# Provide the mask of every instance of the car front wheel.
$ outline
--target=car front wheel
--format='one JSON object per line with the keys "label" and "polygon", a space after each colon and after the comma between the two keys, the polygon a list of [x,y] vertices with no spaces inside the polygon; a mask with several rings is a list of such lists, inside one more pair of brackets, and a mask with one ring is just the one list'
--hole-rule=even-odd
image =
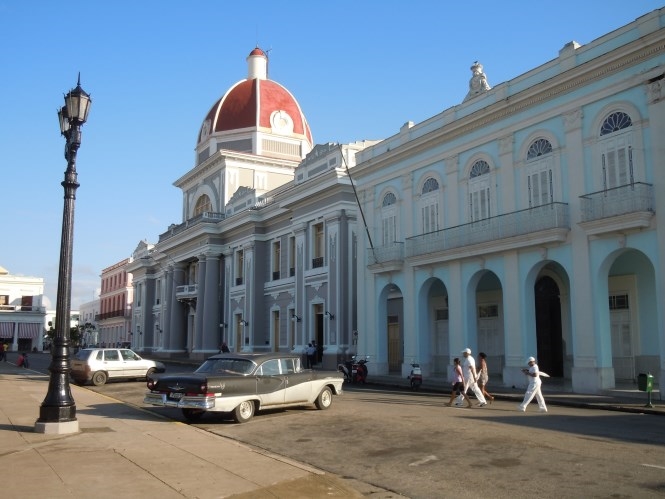
{"label": "car front wheel", "polygon": [[92,378],[92,382],[94,386],[101,386],[105,384],[107,380],[107,376],[105,372],[101,371],[97,371],[99,372],[95,372]]}
{"label": "car front wheel", "polygon": [[317,409],[322,410],[328,409],[332,404],[332,398],[333,396],[330,387],[325,387],[320,393],[315,402]]}
{"label": "car front wheel", "polygon": [[156,371],[157,370],[153,367],[152,367],[148,369],[146,373],[146,379],[149,379]]}
{"label": "car front wheel", "polygon": [[254,402],[252,401],[245,401],[236,407],[233,412],[233,418],[235,422],[240,423],[244,423],[248,421],[253,417],[255,409]]}

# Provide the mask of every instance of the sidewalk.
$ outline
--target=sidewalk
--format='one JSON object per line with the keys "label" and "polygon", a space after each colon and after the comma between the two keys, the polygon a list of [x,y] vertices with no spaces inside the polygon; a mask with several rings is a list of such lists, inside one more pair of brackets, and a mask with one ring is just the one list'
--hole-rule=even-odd
{"label": "sidewalk", "polygon": [[76,406],[80,433],[61,435],[34,433],[34,426],[39,414],[39,409],[48,388],[48,376],[27,369],[19,368],[10,362],[0,362],[0,467],[3,471],[2,492],[5,497],[47,497],[51,499],[91,497],[98,499],[122,497],[160,498],[218,498],[222,497],[255,498],[353,498],[372,493],[373,497],[389,497],[370,485],[351,482],[308,466],[181,423],[163,419],[153,413],[136,408],[87,389],[70,385]]}

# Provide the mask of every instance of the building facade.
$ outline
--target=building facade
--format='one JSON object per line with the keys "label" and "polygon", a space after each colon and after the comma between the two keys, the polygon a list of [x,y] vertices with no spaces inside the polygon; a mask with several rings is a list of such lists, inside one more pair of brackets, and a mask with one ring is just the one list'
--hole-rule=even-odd
{"label": "building facade", "polygon": [[[139,328],[132,330],[132,307],[134,292],[131,275],[124,268],[131,259],[124,259],[104,269],[101,274],[101,289],[99,301],[99,313],[95,316],[96,328],[96,343],[103,347],[107,346],[132,345],[143,343],[142,339],[143,331]],[[86,324],[79,321],[80,326]]]}
{"label": "building facade", "polygon": [[183,192],[183,222],[171,225],[156,244],[140,243],[125,268],[134,278],[133,325],[143,331],[143,348],[163,357],[183,355],[200,359],[217,352],[222,341],[234,351],[302,351],[313,340],[319,345],[319,362],[330,367],[350,351],[356,323],[356,278],[357,204],[347,170],[355,165],[355,154],[370,143],[313,145],[311,131],[298,102],[285,87],[267,78],[267,55],[257,47],[248,56],[248,77],[232,87],[208,112],[199,133],[194,167],[173,184]]}
{"label": "building facade", "polygon": [[486,353],[491,370],[508,385],[523,383],[520,369],[528,356],[536,356],[542,370],[571,382],[573,391],[591,393],[614,387],[616,382],[635,379],[639,372],[649,372],[663,385],[665,350],[665,184],[659,172],[665,172],[665,9],[650,13],[586,45],[567,43],[554,59],[514,79],[491,87],[481,65],[475,62],[465,101],[419,124],[406,123],[397,134],[359,153],[352,175],[358,186],[362,209],[368,221],[369,236],[360,231],[359,264],[358,351],[371,356],[370,368],[378,373],[408,373],[412,360],[419,361],[425,374],[445,376],[452,361],[465,346]]}
{"label": "building facade", "polygon": [[85,347],[97,345],[100,343],[99,336],[99,332],[97,322],[97,318],[100,314],[100,299],[89,301],[80,305],[78,316],[79,320],[77,325],[80,330],[80,344]]}
{"label": "building facade", "polygon": [[0,266],[0,343],[9,345],[9,351],[31,351],[35,348],[40,351],[42,350],[46,310],[43,302],[44,282],[43,278],[12,275]]}

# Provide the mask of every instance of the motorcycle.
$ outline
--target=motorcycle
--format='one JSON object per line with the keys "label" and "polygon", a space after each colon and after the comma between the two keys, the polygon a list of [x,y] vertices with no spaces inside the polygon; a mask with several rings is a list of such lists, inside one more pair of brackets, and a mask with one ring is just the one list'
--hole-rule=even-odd
{"label": "motorcycle", "polygon": [[411,364],[412,369],[408,377],[406,378],[410,380],[410,386],[412,390],[418,390],[422,384],[423,380],[422,371],[420,365],[414,361]]}
{"label": "motorcycle", "polygon": [[370,356],[365,356],[365,358],[360,358],[354,355],[351,360],[338,364],[338,370],[344,374],[345,382],[356,383],[365,383],[367,378],[368,370],[366,365]]}

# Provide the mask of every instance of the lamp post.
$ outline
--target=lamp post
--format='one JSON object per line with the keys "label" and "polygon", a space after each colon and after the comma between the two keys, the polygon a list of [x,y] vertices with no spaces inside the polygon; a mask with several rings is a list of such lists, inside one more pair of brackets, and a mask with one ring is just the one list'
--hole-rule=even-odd
{"label": "lamp post", "polygon": [[76,418],[76,407],[70,391],[69,380],[70,367],[69,360],[72,265],[75,193],[78,186],[76,168],[76,155],[81,143],[81,126],[86,122],[91,102],[90,96],[81,88],[79,72],[77,86],[64,96],[65,104],[58,112],[61,133],[66,140],[65,155],[67,166],[62,184],[64,191],[64,204],[56,308],[56,328],[52,351],[52,359],[49,366],[50,376],[48,391],[40,407],[40,415],[35,424],[35,431],[39,433],[53,433],[62,434],[78,432],[78,422]]}

